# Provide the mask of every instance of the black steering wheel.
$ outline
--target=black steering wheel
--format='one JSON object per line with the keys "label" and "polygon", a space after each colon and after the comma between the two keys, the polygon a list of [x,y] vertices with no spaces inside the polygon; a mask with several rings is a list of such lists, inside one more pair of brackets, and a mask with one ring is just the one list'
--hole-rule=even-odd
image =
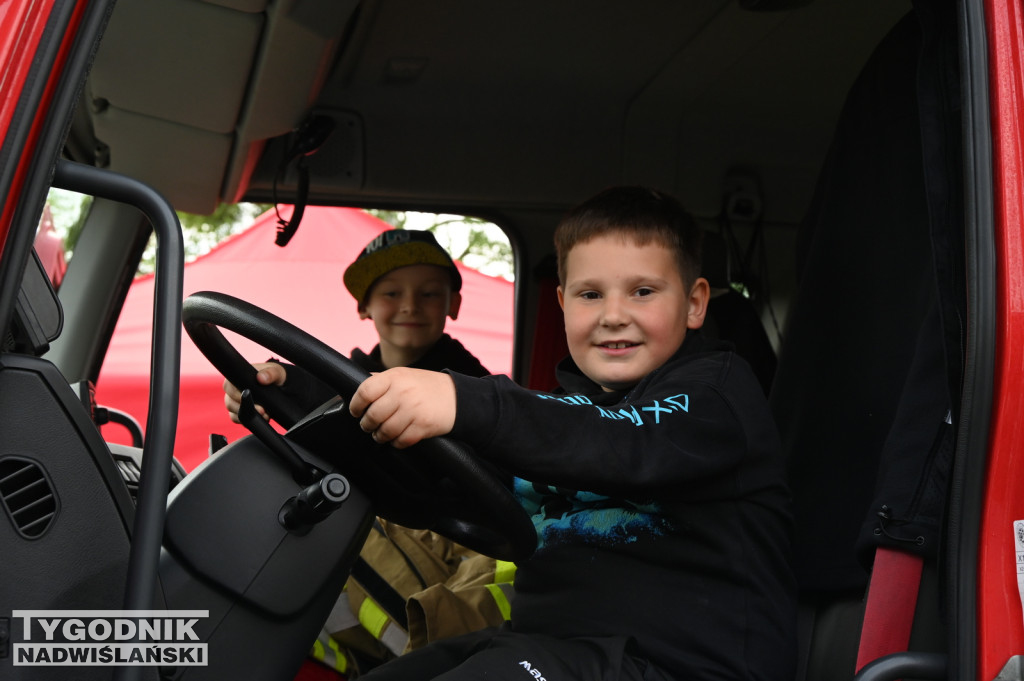
{"label": "black steering wheel", "polygon": [[[375,443],[348,412],[347,402],[369,374],[346,357],[295,326],[258,307],[231,296],[211,291],[192,294],[183,302],[182,317],[185,330],[202,353],[230,381],[241,389],[250,388],[257,402],[282,423],[300,422],[285,435],[334,464],[371,498],[376,514],[408,527],[434,530],[469,548],[500,559],[514,561],[530,556],[536,547],[536,535],[532,522],[495,469],[478,458],[468,446],[446,437],[428,439],[404,451]],[[345,404],[327,411],[330,417],[301,421],[305,414],[276,388],[258,385],[254,369],[220,332],[221,327],[257,343],[311,373],[335,390]]]}

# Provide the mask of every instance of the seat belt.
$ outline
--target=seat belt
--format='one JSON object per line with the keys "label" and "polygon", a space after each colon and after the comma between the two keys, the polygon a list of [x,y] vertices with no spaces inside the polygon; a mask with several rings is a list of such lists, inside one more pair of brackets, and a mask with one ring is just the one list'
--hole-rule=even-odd
{"label": "seat belt", "polygon": [[923,557],[889,547],[879,546],[876,550],[868,591],[855,671],[859,672],[866,664],[891,653],[902,652],[908,649],[924,561]]}

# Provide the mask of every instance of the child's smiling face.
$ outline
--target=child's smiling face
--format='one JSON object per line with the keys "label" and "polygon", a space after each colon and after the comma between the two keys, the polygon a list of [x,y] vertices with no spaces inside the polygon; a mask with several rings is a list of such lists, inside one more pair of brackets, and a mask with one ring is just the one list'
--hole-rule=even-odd
{"label": "child's smiling face", "polygon": [[608,391],[629,388],[667,361],[680,348],[688,329],[700,327],[703,322],[709,291],[707,281],[699,278],[688,290],[674,253],[656,240],[641,246],[614,233],[576,244],[567,255],[564,286],[558,288],[558,298],[564,312],[567,342],[572,358],[585,375]]}
{"label": "child's smiling face", "polygon": [[380,339],[382,354],[401,353],[405,358],[404,365],[423,355],[439,340],[444,331],[447,317],[456,319],[461,302],[460,294],[452,291],[450,275],[444,268],[432,265],[412,265],[395,269],[376,280],[371,287],[364,305],[359,306],[360,319],[372,318]]}

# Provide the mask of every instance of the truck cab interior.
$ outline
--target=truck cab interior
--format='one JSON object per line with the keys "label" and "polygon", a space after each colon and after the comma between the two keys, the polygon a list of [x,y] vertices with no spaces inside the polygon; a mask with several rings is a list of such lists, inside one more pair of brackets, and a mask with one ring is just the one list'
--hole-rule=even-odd
{"label": "truck cab interior", "polygon": [[[506,231],[516,256],[513,380],[547,390],[566,345],[554,291],[552,231],[564,211],[609,185],[645,185],[676,195],[706,231],[705,272],[715,289],[707,331],[733,343],[762,381],[781,434],[794,502],[794,563],[801,590],[799,680],[1018,678],[1021,617],[1015,587],[1010,526],[1016,506],[992,500],[994,481],[1012,490],[1012,460],[994,458],[990,446],[1001,358],[1007,354],[997,301],[1000,239],[994,214],[993,143],[989,31],[997,3],[780,0],[483,3],[460,0],[53,0],[39,30],[38,83],[19,96],[0,158],[6,191],[0,271],[0,319],[6,331],[0,362],[0,600],[13,610],[208,609],[201,633],[211,652],[208,667],[138,668],[75,667],[74,678],[293,678],[342,585],[374,514],[438,531],[507,560],[529,555],[532,527],[490,469],[457,442],[428,443],[423,467],[378,451],[332,401],[284,435],[258,427],[189,475],[174,463],[178,357],[182,343],[196,343],[224,375],[247,381],[246,363],[219,331],[226,328],[322,374],[344,399],[363,377],[340,353],[248,301],[212,292],[182,300],[182,243],[175,210],[208,215],[221,203],[251,202],[428,211],[484,217]],[[147,243],[156,233],[157,257],[149,414],[142,447],[104,443],[91,400],[125,296]],[[94,197],[66,272],[56,291],[31,249],[37,223],[51,186]],[[61,670],[14,665],[0,644],[0,677],[17,679],[58,678]],[[986,569],[982,543],[996,530],[1001,536],[1006,572]],[[343,465],[326,453],[339,437],[361,454]],[[290,281],[297,297],[321,295]],[[331,508],[309,512],[311,495]]]}

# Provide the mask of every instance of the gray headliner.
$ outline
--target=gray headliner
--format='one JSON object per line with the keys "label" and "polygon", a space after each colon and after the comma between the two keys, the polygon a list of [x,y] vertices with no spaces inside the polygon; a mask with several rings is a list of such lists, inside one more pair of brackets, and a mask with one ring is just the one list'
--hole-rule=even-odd
{"label": "gray headliner", "polygon": [[[342,123],[324,148],[310,159],[315,202],[490,210],[499,213],[560,210],[600,187],[619,182],[641,182],[673,191],[698,215],[710,218],[719,211],[726,172],[735,167],[751,169],[762,183],[767,221],[793,224],[803,215],[844,94],[872,48],[908,6],[905,2],[819,0],[788,11],[746,11],[737,2],[658,0],[631,2],[577,0],[505,2],[370,0],[361,3],[314,0],[203,2],[194,0],[120,0],[94,64],[83,107],[109,167],[151,183],[182,210],[208,214],[220,200],[268,199],[286,135],[314,108]],[[76,139],[69,148],[97,149],[97,141]],[[293,177],[280,190],[286,200]]]}

